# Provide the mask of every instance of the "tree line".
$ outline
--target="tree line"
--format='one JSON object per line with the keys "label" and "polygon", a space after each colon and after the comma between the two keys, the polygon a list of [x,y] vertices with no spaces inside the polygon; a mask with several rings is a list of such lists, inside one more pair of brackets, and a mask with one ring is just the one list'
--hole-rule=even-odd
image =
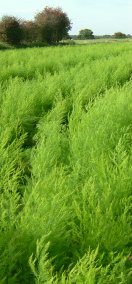
{"label": "tree line", "polygon": [[72,38],[70,39],[78,40],[76,39],[82,40],[93,39],[114,38],[119,39],[132,38],[132,36],[129,34],[127,34],[127,35],[121,32],[116,32],[112,35],[103,35],[97,36],[99,35],[94,35],[92,30],[88,29],[84,29],[80,30],[80,31],[78,35],[73,35],[69,36]]}
{"label": "tree line", "polygon": [[77,39],[82,40],[104,38],[120,38],[118,39],[132,37],[131,35],[127,35],[121,32],[117,32],[113,35],[109,35],[99,36],[94,35],[92,30],[88,29],[84,29],[80,30],[78,35],[69,36],[68,32],[71,30],[72,24],[67,14],[63,12],[61,8],[56,8],[46,7],[40,12],[36,14],[33,21],[29,21],[21,20],[13,16],[3,16],[0,22],[0,41],[8,43],[12,45],[18,45],[21,43],[26,43],[43,42],[48,44],[60,42],[63,39],[72,39],[76,40]]}
{"label": "tree line", "polygon": [[67,37],[68,33],[71,28],[71,22],[66,13],[63,12],[61,8],[55,8],[47,7],[41,12],[36,14],[33,21],[23,21],[13,16],[3,16],[0,22],[0,41],[8,43],[14,45],[18,45],[22,42],[24,43],[41,42],[45,42],[49,44],[53,43],[58,42],[63,38]]}

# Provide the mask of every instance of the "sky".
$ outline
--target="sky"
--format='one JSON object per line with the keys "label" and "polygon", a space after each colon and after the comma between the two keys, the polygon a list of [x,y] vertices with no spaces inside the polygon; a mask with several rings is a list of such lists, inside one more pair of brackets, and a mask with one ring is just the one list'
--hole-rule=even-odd
{"label": "sky", "polygon": [[0,0],[0,17],[4,15],[11,15],[27,20],[33,20],[35,14],[43,10],[46,6],[51,7],[60,7],[65,12],[66,12],[72,23],[72,29],[69,34],[78,34],[79,30],[87,28],[92,30],[95,35],[112,34],[116,32],[120,31],[127,34],[132,34],[132,0],[3,0],[5,1]]}

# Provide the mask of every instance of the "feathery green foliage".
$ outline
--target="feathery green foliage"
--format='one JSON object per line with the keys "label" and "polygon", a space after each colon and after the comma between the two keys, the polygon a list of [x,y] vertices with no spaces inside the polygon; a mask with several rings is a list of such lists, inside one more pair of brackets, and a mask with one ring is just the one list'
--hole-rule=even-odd
{"label": "feathery green foliage", "polygon": [[131,113],[132,109],[131,95],[132,91],[132,64],[131,60],[132,48],[131,43],[117,43],[105,45],[72,46],[0,51],[1,68],[0,73],[0,176],[0,192],[1,196],[0,211],[0,284],[34,283],[51,284],[131,284],[131,191],[132,157],[131,153],[132,125]]}

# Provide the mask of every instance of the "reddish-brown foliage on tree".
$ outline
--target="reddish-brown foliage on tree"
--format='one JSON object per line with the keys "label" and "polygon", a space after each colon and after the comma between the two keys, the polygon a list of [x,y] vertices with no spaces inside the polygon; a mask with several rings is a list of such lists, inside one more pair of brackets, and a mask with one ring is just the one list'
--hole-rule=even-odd
{"label": "reddish-brown foliage on tree", "polygon": [[63,12],[61,8],[55,8],[46,7],[42,12],[38,13],[35,17],[35,22],[38,26],[39,28],[40,36],[41,40],[49,42],[57,42],[59,41],[68,34],[68,32],[71,28],[71,23],[66,13]]}
{"label": "reddish-brown foliage on tree", "polygon": [[23,41],[26,42],[31,42],[29,43],[36,41],[37,41],[38,37],[38,26],[32,21],[23,21],[21,24],[22,31],[23,35]]}

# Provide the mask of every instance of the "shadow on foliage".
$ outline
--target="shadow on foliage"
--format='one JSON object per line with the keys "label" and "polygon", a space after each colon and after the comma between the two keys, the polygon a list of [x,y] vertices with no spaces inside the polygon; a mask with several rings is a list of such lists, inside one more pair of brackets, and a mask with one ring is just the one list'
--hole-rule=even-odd
{"label": "shadow on foliage", "polygon": [[45,47],[60,46],[75,45],[75,42],[74,41],[70,41],[70,40],[66,42],[61,42],[53,43],[55,42],[48,44],[50,43],[42,42],[38,42],[26,43],[22,43],[18,45],[10,45],[6,43],[0,43],[0,50],[18,49],[34,48],[37,47],[41,48],[42,46],[42,48]]}

